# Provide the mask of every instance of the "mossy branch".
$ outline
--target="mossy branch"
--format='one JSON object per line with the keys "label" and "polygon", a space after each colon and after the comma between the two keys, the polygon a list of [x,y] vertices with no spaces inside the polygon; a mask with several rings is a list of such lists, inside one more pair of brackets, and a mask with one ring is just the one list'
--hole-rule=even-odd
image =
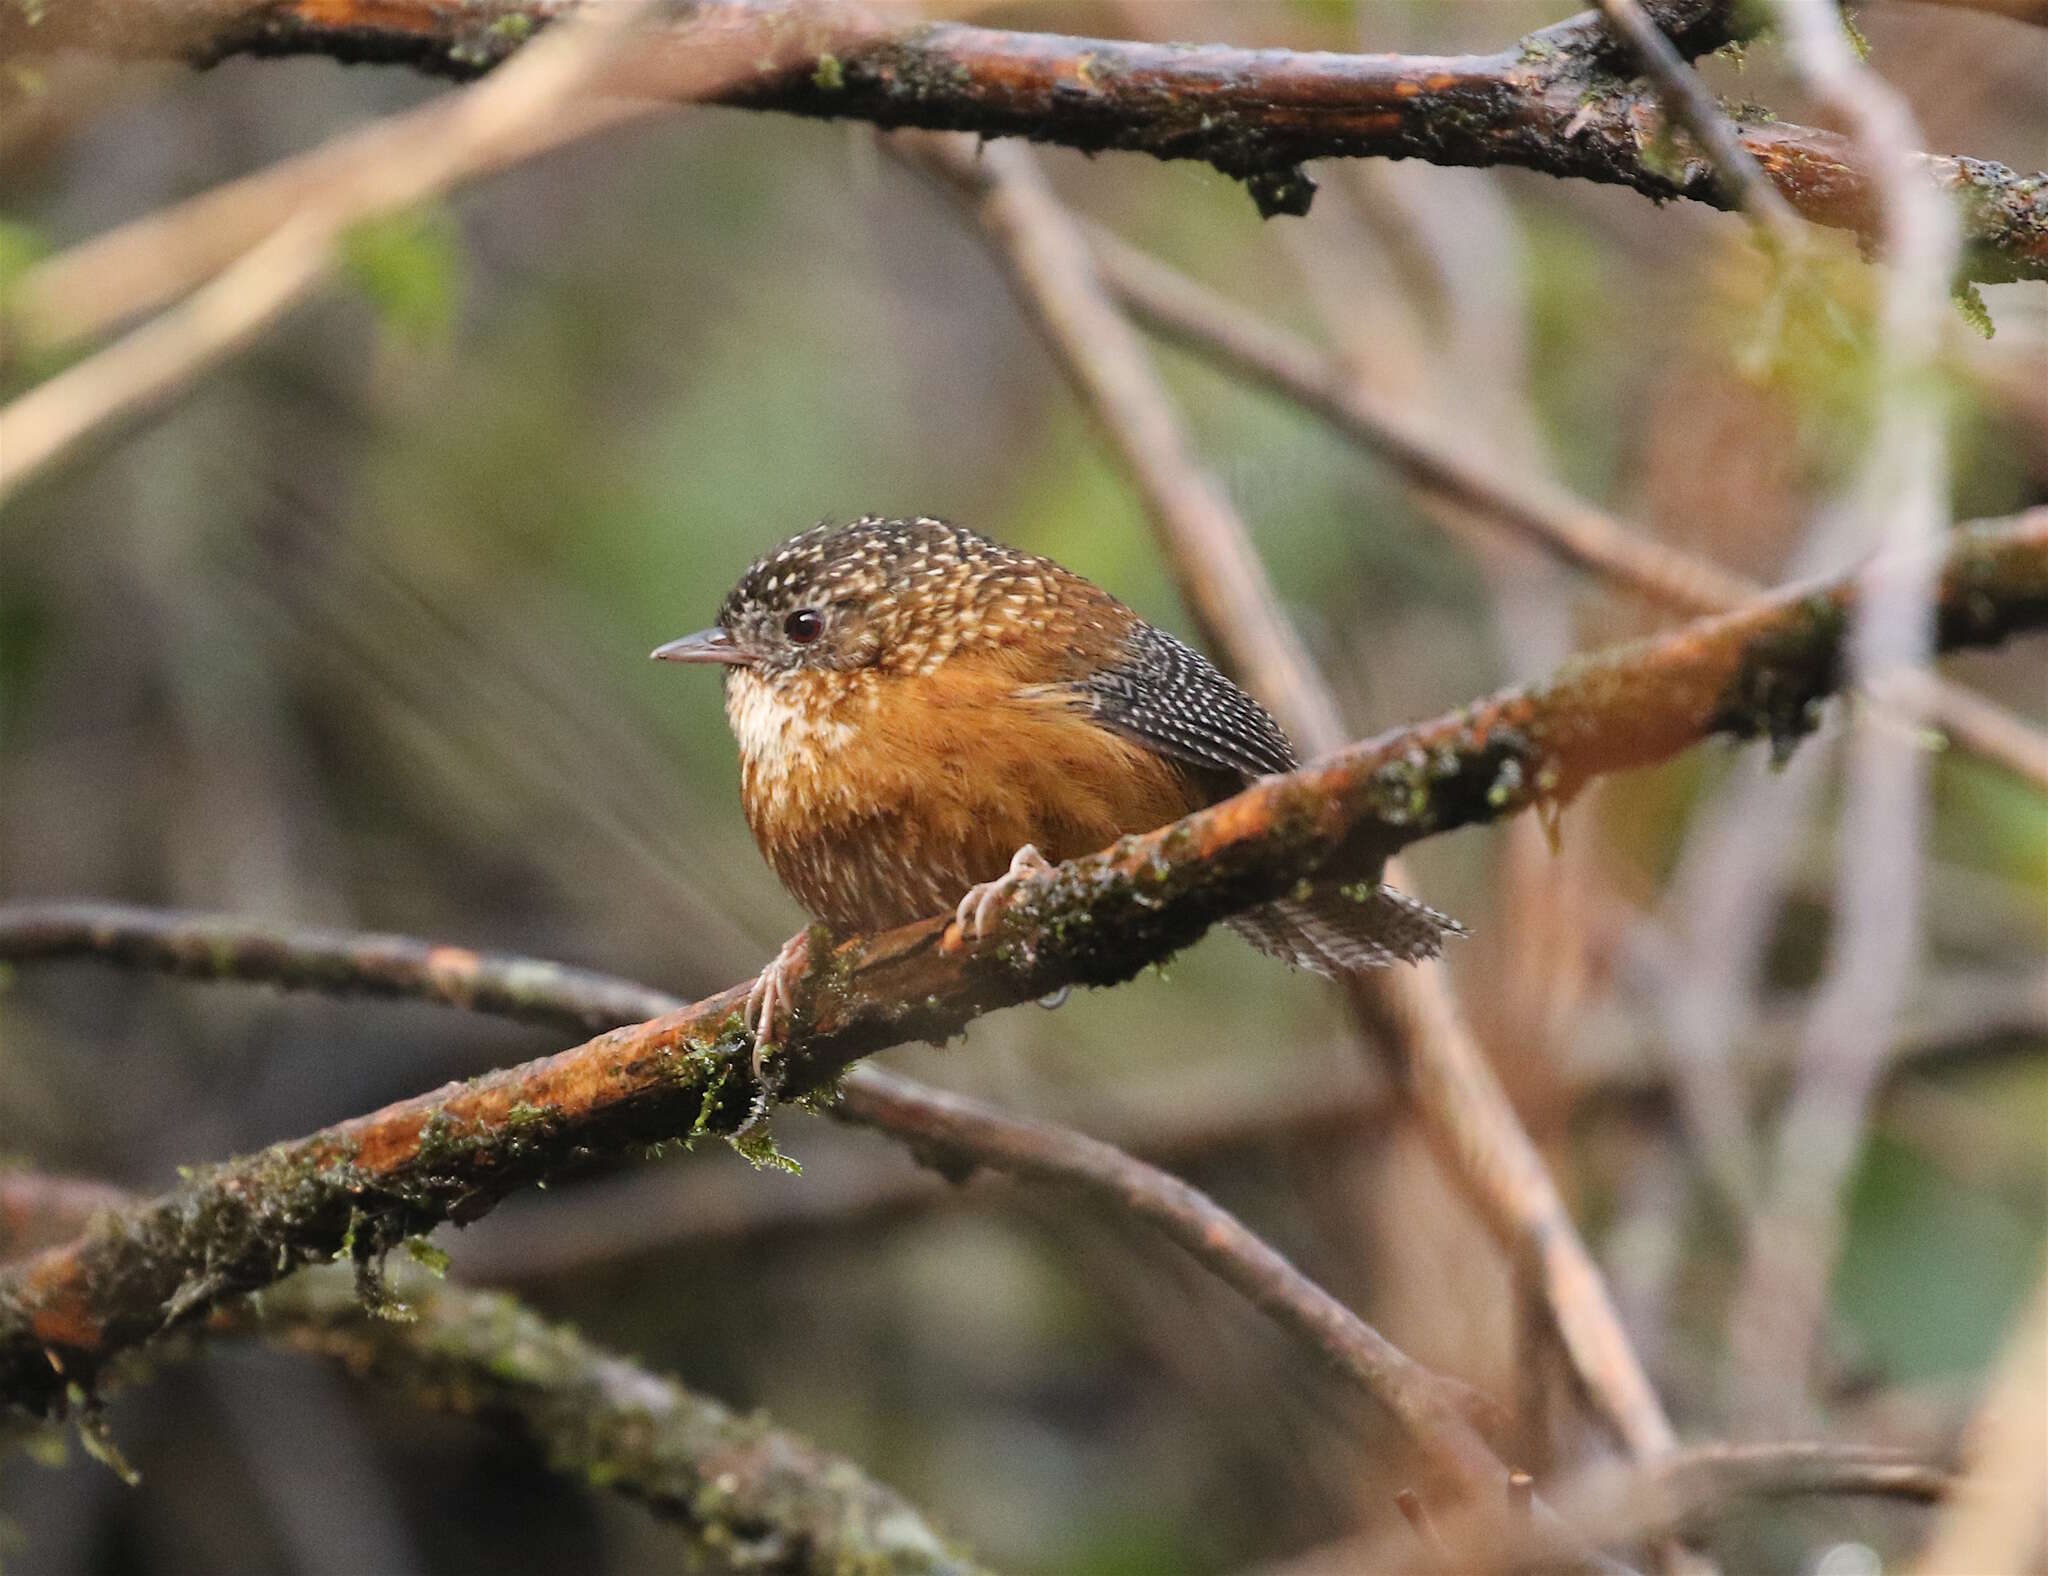
{"label": "mossy branch", "polygon": [[943,1541],[914,1507],[851,1463],[757,1416],[743,1416],[541,1318],[515,1299],[406,1273],[393,1285],[409,1316],[402,1323],[367,1312],[350,1275],[333,1268],[303,1272],[261,1299],[260,1312],[244,1301],[220,1319],[226,1328],[331,1358],[429,1408],[477,1418],[533,1442],[555,1472],[637,1499],[678,1528],[708,1567],[822,1576],[969,1576],[981,1568]]}
{"label": "mossy branch", "polygon": [[[1663,155],[1659,105],[1593,12],[1541,30],[1494,53],[1458,56],[1361,55],[1161,44],[1028,33],[767,0],[703,0],[621,72],[617,92],[663,98],[682,60],[745,36],[752,69],[714,96],[718,102],[751,109],[941,130],[1203,161],[1242,181],[1265,213],[1305,213],[1316,187],[1301,164],[1320,157],[1413,157],[1444,165],[1507,165],[1726,207],[1734,201],[1706,160]],[[0,7],[0,58],[16,59],[67,47],[206,64],[233,55],[307,55],[400,65],[460,79],[489,71],[550,22],[577,9],[577,0],[69,0],[56,8]],[[1970,278],[1988,281],[2048,278],[2048,178],[1979,159],[1928,155],[1924,168],[1964,209]],[[1738,120],[1732,128],[1744,154],[1805,219],[1873,236],[1876,212],[1870,183],[1842,136],[1766,118]],[[1677,52],[1689,60],[1738,38],[1742,8],[1728,0],[1666,0],[1651,9]],[[768,48],[757,42],[764,21],[772,24]]]}
{"label": "mossy branch", "polygon": [[[415,1265],[394,1265],[388,1289],[404,1307],[404,1319],[380,1318],[365,1307],[352,1273],[341,1265],[309,1269],[261,1295],[219,1308],[204,1326],[210,1334],[250,1338],[332,1359],[354,1375],[375,1379],[420,1406],[481,1421],[534,1446],[552,1470],[580,1483],[637,1499],[684,1534],[688,1548],[705,1566],[817,1576],[972,1576],[981,1568],[946,1544],[914,1507],[855,1465],[757,1416],[743,1416],[541,1317],[510,1296],[458,1287]],[[31,1172],[0,1172],[0,1259],[81,1229],[94,1213],[130,1202],[119,1190],[98,1183]]]}
{"label": "mossy branch", "polygon": [[[1281,895],[1312,872],[1372,874],[1386,855],[1420,838],[1566,800],[1592,776],[1663,761],[1715,733],[1794,740],[1841,680],[1843,634],[1859,581],[1853,578],[1798,587],[1648,641],[1579,660],[1544,685],[1506,691],[1452,715],[1370,739],[1181,821],[1066,865],[1020,891],[988,939],[965,944],[939,919],[841,943],[815,965],[789,1044],[769,1066],[781,1098],[817,1092],[854,1061],[891,1043],[949,1037],[979,1013],[1037,998],[1066,984],[1115,984],[1188,944],[1218,919]],[[737,988],[541,1060],[442,1088],[254,1155],[197,1171],[165,1196],[102,1216],[94,1230],[0,1277],[0,1396],[46,1413],[109,1357],[221,1302],[346,1249],[366,1261],[444,1220],[474,1219],[515,1187],[639,1145],[742,1127],[758,1098]],[[2048,509],[2009,523],[1958,530],[1945,546],[1937,619],[1943,648],[1988,644],[2048,623]]]}
{"label": "mossy branch", "polygon": [[[980,1167],[1076,1190],[1158,1228],[1295,1338],[1335,1376],[1388,1406],[1425,1450],[1490,1500],[1509,1469],[1490,1453],[1485,1438],[1507,1438],[1511,1425],[1496,1403],[1415,1363],[1204,1193],[1113,1146],[1057,1125],[1019,1118],[866,1066],[847,1069],[831,1114],[893,1136],[955,1180]],[[402,937],[276,927],[229,917],[86,902],[0,906],[0,961],[86,958],[198,980],[256,982],[325,994],[403,997],[570,1029],[632,1021],[685,1009],[677,999],[627,981],[529,958],[479,953]],[[29,1174],[0,1174],[0,1257],[76,1236],[86,1217],[131,1202],[114,1189]]]}

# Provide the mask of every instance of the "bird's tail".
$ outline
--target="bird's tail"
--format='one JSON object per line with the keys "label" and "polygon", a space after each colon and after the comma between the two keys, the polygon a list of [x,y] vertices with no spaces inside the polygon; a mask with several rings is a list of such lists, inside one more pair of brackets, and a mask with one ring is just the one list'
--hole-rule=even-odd
{"label": "bird's tail", "polygon": [[1304,893],[1254,909],[1231,920],[1230,925],[1261,951],[1331,979],[1354,969],[1426,960],[1441,955],[1445,937],[1468,934],[1461,923],[1388,886],[1317,883]]}

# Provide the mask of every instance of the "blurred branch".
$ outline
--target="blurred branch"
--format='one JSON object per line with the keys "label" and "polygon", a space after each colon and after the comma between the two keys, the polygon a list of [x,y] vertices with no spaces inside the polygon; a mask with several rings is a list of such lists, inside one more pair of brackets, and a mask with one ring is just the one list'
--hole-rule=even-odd
{"label": "blurred branch", "polygon": [[[1505,691],[1449,716],[1384,734],[1024,885],[986,938],[969,943],[940,918],[817,950],[789,1045],[770,1065],[779,1096],[816,1091],[852,1062],[891,1043],[948,1037],[977,1015],[1073,984],[1114,984],[1192,941],[1216,920],[1282,894],[1310,872],[1366,871],[1409,842],[1569,796],[1594,775],[1662,761],[1716,732],[1796,734],[1841,677],[1843,628],[1868,575],[1795,588],[1658,638],[1578,660],[1548,684]],[[107,1357],[215,1304],[348,1246],[366,1260],[445,1219],[474,1219],[515,1187],[646,1143],[741,1129],[758,1099],[739,987],[538,1061],[415,1097],[258,1154],[196,1171],[166,1195],[113,1216],[108,1229],[52,1250],[0,1279],[0,1392],[26,1408],[48,1410]],[[1944,645],[1986,644],[2048,623],[2048,509],[2008,524],[1954,532],[1943,553],[1939,630]]]}
{"label": "blurred branch", "polygon": [[[1707,560],[1652,540],[1627,522],[1533,477],[1508,477],[1494,463],[1436,437],[1398,404],[1382,398],[1338,360],[1101,228],[1090,226],[1091,254],[1102,281],[1138,321],[1179,345],[1302,406],[1339,433],[1378,454],[1422,492],[1447,497],[1574,566],[1667,610],[1693,614],[1725,611],[1759,594],[1762,587]],[[1953,743],[2048,793],[2048,737],[1982,696],[1936,676],[1896,673],[1885,683],[1920,715],[1941,728]]]}
{"label": "blurred branch", "polygon": [[[711,1564],[833,1576],[853,1569],[897,1576],[968,1576],[979,1567],[949,1549],[916,1509],[851,1463],[756,1417],[738,1417],[723,1406],[544,1320],[510,1296],[460,1289],[412,1268],[393,1271],[389,1291],[403,1303],[403,1318],[369,1311],[350,1270],[332,1266],[306,1270],[260,1296],[219,1308],[203,1328],[331,1358],[353,1375],[371,1377],[430,1409],[471,1417],[532,1442],[550,1469],[581,1484],[605,1487],[640,1501],[685,1532],[695,1555]],[[0,1260],[31,1248],[49,1232],[78,1233],[97,1214],[131,1201],[122,1191],[93,1182],[28,1172],[0,1172]]]}
{"label": "blurred branch", "polygon": [[841,1108],[851,1120],[887,1130],[944,1171],[979,1166],[1079,1190],[1151,1223],[1318,1354],[1329,1368],[1378,1398],[1393,1411],[1411,1437],[1483,1505],[1498,1498],[1509,1472],[1474,1429],[1467,1393],[1413,1361],[1205,1194],[1110,1145],[1051,1124],[1010,1116],[982,1104],[869,1067],[842,1089]]}
{"label": "blurred branch", "polygon": [[0,904],[0,959],[19,963],[81,957],[201,981],[266,983],[288,990],[420,1000],[575,1032],[593,1033],[661,1016],[686,1005],[673,996],[617,978],[550,961],[488,954],[409,937],[282,926],[218,915],[86,901]]}
{"label": "blurred branch", "polygon": [[[1767,1194],[1750,1224],[1728,1330],[1741,1409],[1772,1432],[1806,1416],[1831,1281],[1844,1228],[1843,1203],[1891,1036],[1921,961],[1922,850],[1927,815],[1926,757],[1907,717],[1853,713],[1847,743],[1829,962],[1804,1036],[1792,1090],[1775,1136]],[[1855,523],[1854,551],[1878,546],[1903,572],[1872,568],[1851,617],[1845,654],[1852,679],[1868,691],[1922,678],[1935,648],[1934,575],[1925,551],[1948,526],[1947,417],[1936,376],[1958,236],[1948,205],[1921,182],[1912,160],[1919,129],[1903,99],[1860,60],[1837,16],[1800,0],[1777,0],[1789,56],[1803,82],[1855,129],[1859,159],[1882,194],[1882,235],[1889,259],[1878,318],[1872,430],[1836,514]]]}
{"label": "blurred branch", "polygon": [[[1713,1444],[1682,1447],[1652,1463],[1599,1465],[1562,1481],[1554,1495],[1559,1509],[1573,1527],[1600,1545],[1617,1546],[1683,1532],[1739,1509],[1746,1502],[1816,1497],[1861,1497],[1917,1504],[1939,1504],[1957,1487],[1947,1469],[1915,1452],[1824,1442]],[[1449,1551],[1437,1570],[1537,1572],[1555,1552],[1545,1531],[1525,1523],[1518,1531],[1500,1517],[1475,1516],[1454,1507],[1436,1520],[1437,1532]],[[1374,1541],[1347,1546],[1340,1558],[1326,1563],[1312,1556],[1303,1571],[1409,1569],[1398,1535]],[[1945,1571],[2004,1569],[1996,1566],[1948,1566]]]}
{"label": "blurred branch", "polygon": [[550,1324],[512,1298],[410,1276],[396,1286],[409,1316],[401,1323],[367,1312],[351,1275],[314,1269],[263,1295],[260,1310],[245,1302],[222,1315],[229,1329],[334,1359],[353,1374],[369,1375],[426,1407],[482,1419],[532,1439],[553,1471],[630,1496],[690,1533],[690,1544],[711,1566],[838,1575],[849,1570],[967,1575],[980,1567],[949,1548],[916,1509],[854,1464],[756,1416],[744,1416],[590,1343],[566,1326]]}
{"label": "blurred branch", "polygon": [[[1711,167],[1659,157],[1642,121],[1649,104],[1618,71],[1617,53],[1596,12],[1543,29],[1494,54],[1463,56],[1350,55],[1069,38],[762,0],[703,0],[687,19],[606,78],[605,90],[630,95],[708,97],[737,107],[1047,142],[1202,160],[1247,183],[1264,212],[1304,212],[1314,189],[1301,161],[1334,156],[1416,157],[1451,165],[1509,165],[1726,206]],[[234,54],[295,55],[394,63],[463,78],[501,63],[540,27],[586,8],[562,0],[71,0],[60,8],[0,10],[0,58],[73,48],[208,64]],[[2048,278],[2048,196],[2039,183],[1986,160],[1920,156],[1921,177],[1964,198],[1972,247],[1966,267],[1980,279]],[[1803,218],[1873,235],[1877,208],[1848,143],[1833,133],[1771,121],[1737,128],[1744,149]],[[1736,39],[1741,29],[1727,0],[1663,0],[1656,14],[1679,53],[1690,59]],[[697,49],[719,49],[742,35],[754,68],[706,96],[690,62]]]}
{"label": "blurred branch", "polygon": [[[461,116],[462,96],[448,95],[337,136],[312,149],[159,209],[35,262],[10,283],[4,307],[7,338],[0,360],[49,352],[98,337],[124,321],[169,304],[204,283],[274,231],[290,214],[367,166],[381,165],[448,135]],[[523,121],[486,148],[478,149],[459,179],[479,177],[631,120],[666,112],[669,106],[642,100],[578,97],[545,117]]]}
{"label": "blurred branch", "polygon": [[[0,503],[99,431],[146,415],[208,369],[246,347],[326,278],[349,227],[424,200],[468,177],[549,145],[534,129],[555,116],[584,131],[619,117],[616,109],[578,102],[604,79],[626,35],[663,8],[667,0],[620,0],[603,8],[583,10],[500,74],[459,94],[449,104],[346,141],[359,153],[345,168],[319,161],[315,173],[324,176],[257,241],[182,302],[90,357],[43,380],[0,410]],[[697,40],[668,83],[671,97],[701,98],[751,70],[775,19],[767,15],[723,29],[716,40]],[[64,42],[93,9],[66,5],[49,12],[47,32],[19,8],[0,9],[0,55]],[[187,23],[210,8],[173,7]],[[8,36],[22,26],[34,29],[21,39]]]}
{"label": "blurred branch", "polygon": [[1913,1569],[1921,1576],[1948,1576],[1955,1572],[2037,1570],[2048,1551],[2048,1337],[2048,1278],[2042,1278],[2021,1304],[1969,1427],[1966,1447],[1968,1471]]}
{"label": "blurred branch", "polygon": [[[1242,520],[1185,446],[1171,403],[1134,333],[1100,286],[1079,227],[1050,191],[1028,150],[1006,146],[971,154],[957,138],[923,138],[916,152],[967,197],[1006,264],[1014,285],[1133,475],[1183,593],[1213,647],[1313,756],[1337,747],[1345,732],[1335,700],[1282,611]],[[1343,983],[1361,1024],[1387,1052],[1440,1157],[1510,1252],[1529,1263],[1577,1375],[1631,1451],[1652,1456],[1673,1443],[1673,1433],[1551,1177],[1432,964],[1353,974]]]}

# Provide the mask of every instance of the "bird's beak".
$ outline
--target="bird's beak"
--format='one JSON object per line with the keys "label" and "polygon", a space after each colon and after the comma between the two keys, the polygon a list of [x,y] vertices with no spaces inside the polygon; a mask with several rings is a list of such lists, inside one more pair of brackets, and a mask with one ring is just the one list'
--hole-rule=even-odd
{"label": "bird's beak", "polygon": [[677,662],[721,664],[733,666],[753,666],[754,657],[741,648],[728,631],[721,627],[713,627],[664,644],[654,649],[651,654],[651,659]]}

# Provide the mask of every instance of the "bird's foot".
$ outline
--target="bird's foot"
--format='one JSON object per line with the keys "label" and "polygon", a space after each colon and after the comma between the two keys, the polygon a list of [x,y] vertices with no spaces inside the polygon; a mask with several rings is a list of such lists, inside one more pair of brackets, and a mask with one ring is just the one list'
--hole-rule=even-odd
{"label": "bird's foot", "polygon": [[744,1009],[744,1017],[754,1041],[751,1067],[757,1081],[765,1086],[764,1065],[768,1052],[782,1043],[794,1011],[797,989],[810,964],[811,932],[807,930],[789,938],[755,980]]}
{"label": "bird's foot", "polygon": [[987,935],[992,920],[1002,904],[1024,883],[1056,868],[1031,844],[1027,843],[1015,852],[1007,872],[997,879],[976,885],[965,894],[957,906],[955,919],[942,944],[942,950],[952,952],[967,942],[979,940]]}

